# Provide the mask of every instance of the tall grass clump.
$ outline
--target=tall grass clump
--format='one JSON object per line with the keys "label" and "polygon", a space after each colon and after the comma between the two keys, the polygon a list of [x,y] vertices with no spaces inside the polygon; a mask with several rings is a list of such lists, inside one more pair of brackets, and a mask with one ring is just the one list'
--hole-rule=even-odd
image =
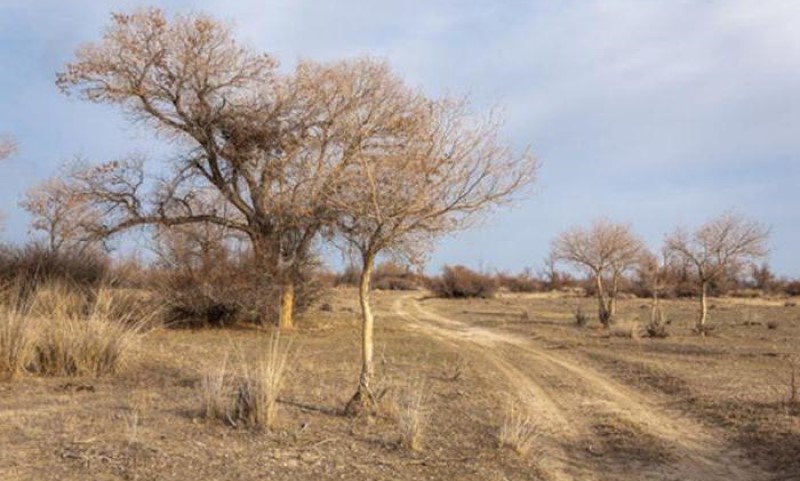
{"label": "tall grass clump", "polygon": [[9,378],[24,372],[44,376],[85,376],[98,377],[116,372],[123,365],[126,355],[145,329],[151,326],[157,316],[157,309],[151,309],[147,314],[143,309],[123,311],[110,308],[114,304],[112,291],[78,289],[58,283],[47,286],[41,284],[33,292],[19,291],[14,294],[5,294],[0,313],[0,356],[3,360],[2,372]]}
{"label": "tall grass clump", "polygon": [[530,417],[515,401],[509,400],[506,404],[503,421],[498,434],[498,440],[501,447],[509,448],[521,455],[526,455],[533,449],[537,436],[537,432],[535,426]]}
{"label": "tall grass clump", "polygon": [[424,408],[425,398],[425,383],[421,380],[409,382],[404,397],[401,401],[397,414],[400,437],[400,444],[407,449],[414,451],[418,451],[422,449],[422,440],[427,419]]}
{"label": "tall grass clump", "polygon": [[24,371],[32,357],[33,347],[33,331],[27,318],[15,309],[7,306],[0,305],[0,379],[13,379]]}
{"label": "tall grass clump", "polygon": [[237,386],[232,412],[233,420],[248,427],[259,429],[269,429],[273,427],[277,417],[277,405],[291,351],[291,343],[282,341],[279,333],[272,333],[265,349],[260,351],[253,362],[243,365],[243,375]]}
{"label": "tall grass clump", "polygon": [[230,414],[230,403],[228,394],[226,390],[226,381],[228,374],[228,359],[226,354],[222,362],[216,369],[211,370],[204,375],[201,381],[202,414],[207,419],[218,419],[229,420]]}

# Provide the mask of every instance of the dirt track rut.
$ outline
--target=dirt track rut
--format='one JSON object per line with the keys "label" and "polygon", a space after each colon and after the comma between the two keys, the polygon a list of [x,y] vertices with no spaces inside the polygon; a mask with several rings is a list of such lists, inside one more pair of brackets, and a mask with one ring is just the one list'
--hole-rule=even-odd
{"label": "dirt track rut", "polygon": [[397,300],[393,307],[394,313],[410,321],[410,326],[438,339],[469,351],[490,363],[512,388],[512,393],[528,411],[539,432],[537,458],[540,468],[554,480],[575,480],[620,481],[624,480],[737,481],[769,480],[770,476],[749,463],[741,451],[725,442],[723,433],[665,406],[665,400],[638,391],[607,376],[563,352],[551,350],[525,337],[470,325],[426,310],[416,298],[408,296]]}

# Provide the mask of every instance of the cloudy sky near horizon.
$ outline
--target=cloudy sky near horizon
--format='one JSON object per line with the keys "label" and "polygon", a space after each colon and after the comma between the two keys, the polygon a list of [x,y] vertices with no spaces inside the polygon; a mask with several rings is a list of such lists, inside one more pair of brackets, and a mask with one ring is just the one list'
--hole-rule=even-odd
{"label": "cloudy sky near horizon", "polygon": [[468,95],[478,110],[501,105],[507,117],[506,136],[520,149],[529,145],[543,163],[535,195],[510,210],[499,213],[484,227],[441,242],[429,265],[461,263],[476,267],[514,270],[540,265],[555,234],[575,224],[587,224],[600,215],[629,224],[654,248],[677,224],[691,227],[730,209],[761,220],[771,228],[771,263],[778,274],[800,276],[800,208],[800,28],[800,1],[676,0],[407,1],[215,0],[108,1],[90,0],[0,0],[0,131],[17,137],[21,153],[0,165],[0,210],[6,214],[4,241],[24,240],[28,219],[16,204],[26,189],[54,173],[61,162],[76,154],[100,162],[135,150],[157,156],[163,150],[146,131],[130,125],[118,111],[64,97],[55,88],[54,77],[81,43],[98,39],[111,11],[158,4],[171,11],[201,10],[235,23],[239,38],[252,47],[269,52],[289,67],[300,58],[327,60],[367,54],[385,58],[404,78],[432,95]]}

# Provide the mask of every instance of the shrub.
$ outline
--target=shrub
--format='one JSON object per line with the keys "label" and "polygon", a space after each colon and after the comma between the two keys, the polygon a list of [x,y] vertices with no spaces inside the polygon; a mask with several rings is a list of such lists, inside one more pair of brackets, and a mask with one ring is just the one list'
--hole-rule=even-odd
{"label": "shrub", "polygon": [[360,279],[360,268],[350,263],[345,269],[345,270],[337,275],[334,281],[334,286],[358,286]]}
{"label": "shrub", "polygon": [[[244,258],[240,261],[220,259],[213,269],[199,270],[183,267],[163,269],[157,279],[157,298],[166,308],[170,326],[221,327],[239,321],[256,323],[261,319],[276,323],[279,316],[279,301],[280,291],[277,285],[271,282],[269,274],[259,271]],[[324,277],[317,277],[314,270],[308,269],[296,284],[294,313],[301,314],[323,298],[329,286],[324,283]],[[270,310],[264,312],[264,305]]]}
{"label": "shrub", "polygon": [[585,327],[589,321],[589,317],[585,313],[579,305],[574,313],[575,324],[579,327]]}
{"label": "shrub", "polygon": [[540,292],[544,291],[546,286],[544,282],[536,278],[527,270],[517,275],[513,275],[506,273],[498,273],[496,276],[497,282],[499,286],[506,289],[511,292],[518,293],[527,293]]}
{"label": "shrub", "polygon": [[430,288],[437,296],[447,298],[489,298],[493,297],[498,288],[496,280],[491,276],[473,271],[463,266],[458,265],[456,266],[444,266],[442,275],[432,280]]}
{"label": "shrub", "polygon": [[650,322],[645,327],[645,332],[648,338],[665,338],[669,336],[669,334],[666,327],[669,323],[660,306],[652,308]]}
{"label": "shrub", "polygon": [[783,289],[785,294],[791,296],[800,296],[800,280],[791,280],[785,282],[784,289]]}
{"label": "shrub", "polygon": [[7,284],[13,284],[19,291],[19,295],[25,295],[35,290],[40,285],[44,284],[63,283],[74,286],[87,287],[95,287],[104,282],[107,277],[110,263],[109,259],[101,253],[89,250],[79,251],[53,251],[42,245],[34,243],[19,247],[7,245],[0,247],[0,283]]}
{"label": "shrub", "polygon": [[408,266],[403,266],[393,262],[386,262],[377,266],[373,273],[372,280],[372,284],[375,289],[388,290],[415,290],[419,288],[420,284],[418,276],[414,274]]}
{"label": "shrub", "polygon": [[633,339],[639,339],[640,335],[640,326],[638,322],[634,321],[627,321],[611,324],[609,332],[609,336]]}

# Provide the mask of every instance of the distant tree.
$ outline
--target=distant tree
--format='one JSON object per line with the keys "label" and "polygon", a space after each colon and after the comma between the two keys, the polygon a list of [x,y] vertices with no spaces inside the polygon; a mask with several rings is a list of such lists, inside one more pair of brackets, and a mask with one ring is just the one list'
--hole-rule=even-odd
{"label": "distant tree", "polygon": [[700,289],[700,310],[696,325],[697,332],[702,335],[707,331],[706,324],[708,313],[707,299],[709,286],[724,277],[740,272],[748,263],[765,256],[767,252],[766,244],[769,234],[769,230],[759,223],[732,213],[728,213],[712,219],[691,234],[681,227],[665,239],[665,248],[694,269]]}
{"label": "distant tree", "polygon": [[750,277],[752,278],[753,286],[758,289],[768,292],[774,291],[778,283],[777,279],[769,264],[765,262],[761,263],[762,264],[753,263],[750,268]]}
{"label": "distant tree", "polygon": [[647,249],[643,249],[636,267],[636,275],[641,288],[651,296],[651,318],[650,323],[647,329],[654,333],[664,329],[664,316],[661,307],[661,303],[662,293],[671,286],[673,280],[672,271],[673,267],[671,259],[668,252],[662,251],[659,256]]}
{"label": "distant tree", "polygon": [[47,247],[53,252],[59,252],[65,249],[81,251],[97,245],[90,233],[86,231],[85,225],[97,223],[103,214],[92,203],[86,202],[78,195],[62,177],[55,177],[29,190],[19,205],[32,215],[31,230],[45,234]]}
{"label": "distant tree", "polygon": [[4,159],[11,156],[15,153],[17,149],[17,145],[15,141],[11,137],[5,136],[0,136],[0,160]]}
{"label": "distant tree", "polygon": [[634,235],[628,225],[614,223],[606,218],[597,219],[589,228],[576,227],[559,235],[552,243],[551,257],[556,260],[567,263],[586,272],[594,281],[598,307],[598,316],[601,323],[606,327],[613,323],[616,312],[616,303],[620,281],[624,273],[635,267],[640,259],[640,255],[644,248],[642,241]]}
{"label": "distant tree", "polygon": [[559,290],[563,288],[574,281],[567,273],[558,269],[558,260],[554,258],[551,252],[544,260],[543,266],[539,275],[545,282],[547,289],[552,290]]}
{"label": "distant tree", "polygon": [[491,118],[478,118],[471,114],[465,102],[450,99],[434,100],[407,86],[383,64],[372,64],[360,70],[360,83],[373,86],[371,101],[363,107],[363,120],[353,134],[364,140],[356,161],[347,168],[349,183],[334,196],[337,212],[337,231],[347,251],[353,253],[360,262],[359,294],[362,314],[362,365],[358,389],[348,405],[348,411],[356,412],[373,402],[372,381],[374,373],[373,356],[373,339],[374,321],[370,303],[370,280],[377,255],[385,253],[416,263],[427,253],[436,239],[443,235],[468,228],[494,208],[512,201],[517,194],[534,181],[538,163],[526,152],[518,156],[499,137],[499,123]]}
{"label": "distant tree", "polygon": [[[13,138],[6,136],[0,136],[0,161],[8,157],[9,157],[15,153],[17,149],[17,145]],[[4,216],[2,212],[0,212],[0,233],[3,229],[3,224]]]}

